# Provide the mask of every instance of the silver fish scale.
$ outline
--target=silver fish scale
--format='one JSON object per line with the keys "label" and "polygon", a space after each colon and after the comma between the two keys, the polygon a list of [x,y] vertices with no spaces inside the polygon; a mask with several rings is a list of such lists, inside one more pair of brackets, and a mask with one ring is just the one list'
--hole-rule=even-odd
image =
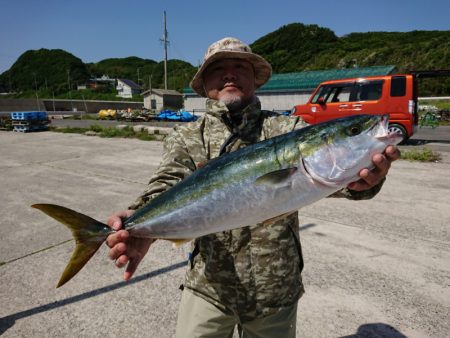
{"label": "silver fish scale", "polygon": [[[358,147],[368,148],[366,152],[347,152],[359,166],[354,166],[348,175],[340,175],[337,182],[327,179],[337,163],[335,157],[324,159],[322,154],[339,153],[335,146],[350,149],[356,145],[347,137],[343,137],[338,127],[356,121],[356,117],[351,120],[338,122],[334,124],[330,123],[330,134],[326,143],[320,143],[320,136],[327,126],[312,126],[267,140],[215,159],[154,200],[146,207],[136,213],[133,226],[129,227],[132,236],[175,239],[192,238],[261,222],[285,213],[291,212],[331,194],[344,187],[353,180],[357,180],[359,170],[369,164],[374,149],[380,151],[387,145],[388,141],[380,140],[370,132],[370,128],[356,137]],[[264,179],[265,175],[296,166],[297,171],[281,174],[281,180]],[[384,130],[385,126],[380,124],[379,118],[366,116],[358,119],[370,121]],[[308,156],[302,159],[300,151],[307,142],[311,142],[307,149]],[[303,166],[302,160],[307,164],[308,173]],[[334,145],[330,140],[337,141]]]}
{"label": "silver fish scale", "polygon": [[133,236],[164,238],[173,238],[177,239],[198,237],[209,233],[223,231],[250,224],[260,223],[278,214],[282,214],[296,210],[301,206],[328,195],[335,191],[335,188],[319,186],[305,174],[303,170],[298,170],[291,178],[278,185],[255,184],[255,177],[237,183],[226,186],[222,189],[213,191],[209,194],[181,208],[174,209],[170,212],[137,225],[131,230]]}

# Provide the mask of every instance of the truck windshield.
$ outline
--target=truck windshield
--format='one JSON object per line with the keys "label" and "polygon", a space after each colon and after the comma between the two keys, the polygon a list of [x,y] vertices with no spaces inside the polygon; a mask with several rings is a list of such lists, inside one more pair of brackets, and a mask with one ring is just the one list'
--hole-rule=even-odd
{"label": "truck windshield", "polygon": [[318,99],[320,98],[323,98],[325,101],[325,97],[329,95],[328,94],[331,88],[330,86],[321,86],[317,91],[312,100],[311,99],[311,103],[318,103]]}
{"label": "truck windshield", "polygon": [[354,83],[343,83],[345,84],[327,85],[321,86],[316,93],[312,99],[311,103],[319,103],[319,98],[324,103],[342,102],[349,101],[350,95],[354,86]]}

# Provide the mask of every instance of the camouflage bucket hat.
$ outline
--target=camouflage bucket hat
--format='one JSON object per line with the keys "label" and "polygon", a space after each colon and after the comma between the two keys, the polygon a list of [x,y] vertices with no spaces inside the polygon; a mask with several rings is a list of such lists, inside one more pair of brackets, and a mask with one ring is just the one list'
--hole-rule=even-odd
{"label": "camouflage bucket hat", "polygon": [[258,88],[267,82],[272,73],[272,69],[269,63],[262,57],[260,55],[254,54],[249,46],[238,39],[229,37],[220,40],[210,45],[204,57],[203,63],[193,78],[190,84],[191,88],[202,97],[207,97],[206,93],[204,89],[203,78],[203,74],[209,65],[218,60],[223,59],[242,59],[250,62],[253,66],[255,74],[255,82],[256,88]]}

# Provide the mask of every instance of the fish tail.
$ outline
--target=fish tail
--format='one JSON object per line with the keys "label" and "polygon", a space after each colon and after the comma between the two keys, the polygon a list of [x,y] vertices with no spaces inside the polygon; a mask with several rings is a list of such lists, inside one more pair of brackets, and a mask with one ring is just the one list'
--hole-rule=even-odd
{"label": "fish tail", "polygon": [[95,253],[106,239],[112,231],[107,225],[97,221],[94,219],[70,209],[61,206],[50,204],[34,204],[32,207],[40,210],[51,217],[67,226],[71,231],[76,243],[75,249],[57,285],[57,288],[63,285],[78,273]]}

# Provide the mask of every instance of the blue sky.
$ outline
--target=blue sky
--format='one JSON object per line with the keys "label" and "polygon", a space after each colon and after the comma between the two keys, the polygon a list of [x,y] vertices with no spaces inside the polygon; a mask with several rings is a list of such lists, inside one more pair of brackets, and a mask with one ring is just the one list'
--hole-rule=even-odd
{"label": "blue sky", "polygon": [[163,46],[159,40],[163,33],[163,10],[167,12],[167,27],[170,43],[168,53],[170,58],[182,59],[196,66],[201,62],[204,52],[209,44],[225,36],[236,36],[248,44],[286,24],[297,22],[330,28],[338,37],[353,32],[382,31],[450,30],[450,0],[327,0],[315,1],[293,0],[236,0],[218,1],[192,0],[188,1],[114,0],[0,0],[0,73],[7,71],[22,53],[33,48],[63,49],[88,62],[96,62],[106,58],[134,56],[161,61],[164,57]]}

